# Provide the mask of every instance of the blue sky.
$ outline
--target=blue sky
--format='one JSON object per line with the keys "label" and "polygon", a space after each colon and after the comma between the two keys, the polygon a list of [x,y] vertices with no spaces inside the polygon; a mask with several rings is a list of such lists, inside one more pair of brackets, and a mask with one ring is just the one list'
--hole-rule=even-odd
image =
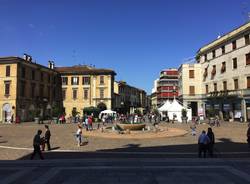
{"label": "blue sky", "polygon": [[144,89],[150,94],[153,85],[153,81],[159,76],[159,72],[163,69],[173,67],[178,67],[186,59],[195,56],[196,51],[205,44],[215,39],[219,34],[223,34],[245,23],[247,19],[246,12],[250,12],[250,0],[53,0],[0,0],[0,56],[22,56],[23,53],[28,53],[39,63],[46,65],[48,60],[54,60],[57,66],[67,66],[81,64],[91,64],[97,67],[114,69],[117,73],[116,80],[125,80],[131,85]]}

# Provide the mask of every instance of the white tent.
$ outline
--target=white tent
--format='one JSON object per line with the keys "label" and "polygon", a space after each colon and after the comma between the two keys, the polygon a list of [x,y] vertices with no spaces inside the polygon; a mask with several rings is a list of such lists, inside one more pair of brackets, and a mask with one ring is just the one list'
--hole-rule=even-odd
{"label": "white tent", "polygon": [[191,109],[182,105],[181,105],[175,98],[171,104],[169,101],[165,102],[165,104],[161,107],[158,109],[161,113],[165,111],[166,113],[167,111],[167,114],[170,120],[172,120],[176,115],[176,118],[175,119],[180,122],[182,121],[182,109],[186,109],[187,111],[187,115],[188,121],[192,120],[192,113]]}
{"label": "white tent", "polygon": [[101,111],[99,115],[100,120],[102,116],[105,115],[109,115],[113,116],[117,113],[115,111],[109,110],[103,110],[105,111]]}
{"label": "white tent", "polygon": [[169,107],[171,104],[169,100],[168,100],[159,108],[157,109],[161,112],[167,111],[169,108]]}

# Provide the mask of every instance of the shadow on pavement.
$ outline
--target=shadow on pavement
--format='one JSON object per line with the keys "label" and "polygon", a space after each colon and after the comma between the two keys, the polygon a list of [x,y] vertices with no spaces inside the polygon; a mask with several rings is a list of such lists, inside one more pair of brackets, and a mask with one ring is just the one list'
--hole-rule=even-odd
{"label": "shadow on pavement", "polygon": [[[140,144],[128,144],[120,148],[110,149],[98,150],[94,152],[84,152],[84,146],[79,149],[81,149],[74,152],[64,152],[60,151],[46,152],[43,153],[45,159],[83,159],[90,158],[88,159],[95,158],[135,158],[198,158],[198,144],[174,145],[159,146],[149,147],[140,147]],[[229,139],[220,139],[221,142],[216,143],[214,147],[214,158],[250,158],[250,150],[247,143],[239,143],[233,142]],[[30,159],[30,154],[20,158],[22,160]]]}

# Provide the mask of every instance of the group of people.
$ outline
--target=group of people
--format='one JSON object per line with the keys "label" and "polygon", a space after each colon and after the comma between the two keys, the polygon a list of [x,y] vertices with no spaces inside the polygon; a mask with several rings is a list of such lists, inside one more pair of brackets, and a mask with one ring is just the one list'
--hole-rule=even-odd
{"label": "group of people", "polygon": [[30,159],[32,160],[37,153],[43,161],[44,158],[42,154],[42,151],[46,150],[45,149],[45,145],[47,145],[47,150],[49,151],[51,150],[50,141],[51,133],[49,129],[49,126],[47,125],[45,125],[45,130],[46,128],[45,132],[44,137],[41,137],[42,132],[43,131],[39,129],[33,139],[33,146],[34,150],[32,154]]}
{"label": "group of people", "polygon": [[207,150],[211,158],[212,156],[213,158],[213,153],[215,141],[215,137],[211,127],[209,127],[207,133],[206,132],[204,129],[198,139],[199,158],[200,157],[201,157],[203,152],[203,157],[205,158],[206,156]]}

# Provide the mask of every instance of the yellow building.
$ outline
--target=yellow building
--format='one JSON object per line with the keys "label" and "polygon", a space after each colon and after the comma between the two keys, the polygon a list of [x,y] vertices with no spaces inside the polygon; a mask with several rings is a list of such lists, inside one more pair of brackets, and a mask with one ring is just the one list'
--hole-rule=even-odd
{"label": "yellow building", "polygon": [[113,70],[107,69],[99,69],[92,67],[84,65],[77,65],[79,66],[65,67],[56,67],[55,70],[61,74],[62,86],[62,90],[63,104],[65,111],[67,117],[72,115],[72,110],[74,109],[82,115],[83,113],[83,109],[87,107],[91,107],[91,106],[100,108],[102,110],[108,109],[112,109],[114,105],[114,77],[116,74]]}
{"label": "yellow building", "polygon": [[[60,87],[60,78],[59,73],[50,68],[40,65],[32,61],[32,57],[24,54],[24,58],[16,57],[0,57],[0,86],[2,90],[0,92],[0,122],[8,122],[15,121],[16,117],[22,121],[28,121],[33,120],[34,116],[39,116],[45,118],[51,116],[52,105],[56,105],[60,107],[61,98]],[[51,68],[53,66],[50,62]]]}

